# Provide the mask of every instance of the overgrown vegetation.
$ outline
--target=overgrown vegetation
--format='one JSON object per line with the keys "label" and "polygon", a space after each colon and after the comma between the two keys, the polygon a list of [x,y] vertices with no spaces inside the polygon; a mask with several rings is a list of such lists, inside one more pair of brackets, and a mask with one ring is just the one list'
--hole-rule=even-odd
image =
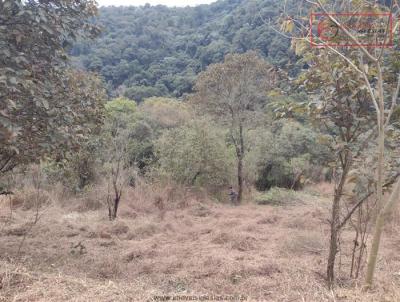
{"label": "overgrown vegetation", "polygon": [[[131,242],[174,234],[176,240],[190,241],[200,249],[209,244],[219,252],[232,251],[231,260],[241,265],[220,274],[225,282],[247,291],[254,276],[282,274],[281,265],[300,275],[291,264],[280,259],[278,267],[249,268],[246,258],[257,254],[267,241],[274,253],[264,249],[257,262],[279,253],[279,257],[307,257],[309,278],[324,290],[313,295],[323,301],[340,300],[339,291],[344,288],[352,292],[364,275],[366,288],[371,290],[385,228],[395,214],[400,192],[399,164],[400,112],[398,104],[400,85],[398,54],[395,50],[359,47],[338,49],[318,40],[318,47],[309,48],[310,36],[315,34],[307,20],[310,12],[362,10],[366,12],[400,14],[397,3],[358,1],[307,1],[300,6],[295,2],[222,0],[208,6],[169,8],[162,6],[102,8],[98,17],[95,3],[90,0],[44,1],[0,0],[0,172],[0,209],[9,211],[1,215],[0,240],[9,237],[22,239],[2,247],[9,253],[15,246],[16,252],[0,261],[22,260],[26,245],[38,230],[55,237],[52,226],[65,223],[61,240],[82,239],[70,242],[70,252],[63,261],[71,255],[79,263],[90,250],[81,237],[100,244],[103,263],[95,263],[96,278],[117,279],[121,277],[121,263],[139,262],[143,266],[134,277],[152,276],[151,265],[144,262],[155,257],[150,250],[161,252],[156,241],[144,253],[128,252],[117,261],[112,257]],[[185,281],[186,272],[169,283],[167,292],[189,291],[193,280]],[[210,257],[202,265],[208,268],[220,267],[223,260]],[[175,265],[161,269],[161,275],[173,275],[184,268]],[[265,277],[253,286],[265,300]],[[204,280],[220,273],[208,270],[193,278]],[[263,235],[277,225],[287,233]],[[399,283],[392,271],[390,277],[384,278],[386,285]],[[96,227],[86,225],[74,218],[87,219]],[[332,15],[328,20],[340,28],[339,22]],[[356,45],[357,39],[349,32],[343,31]],[[319,194],[320,186],[328,187],[327,193]],[[302,301],[311,296],[300,290]],[[390,297],[398,297],[398,291],[392,289]],[[214,288],[204,283],[200,290]],[[384,246],[386,256],[393,248]],[[393,257],[384,262],[386,270]],[[100,37],[98,24],[104,25]],[[327,207],[326,194],[332,202]],[[297,279],[287,276],[278,280]],[[40,225],[46,220],[47,229]],[[330,235],[324,240],[322,232]]]}

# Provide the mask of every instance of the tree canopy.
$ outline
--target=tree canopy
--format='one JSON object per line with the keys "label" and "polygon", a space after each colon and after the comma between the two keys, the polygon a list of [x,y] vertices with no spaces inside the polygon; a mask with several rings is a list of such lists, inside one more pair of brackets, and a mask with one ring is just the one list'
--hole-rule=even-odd
{"label": "tree canopy", "polygon": [[30,161],[47,154],[57,155],[64,147],[73,147],[97,122],[91,118],[99,118],[101,103],[105,96],[101,82],[94,76],[70,70],[68,66],[67,50],[78,37],[91,37],[97,34],[97,27],[91,24],[89,19],[96,14],[95,1],[76,1],[70,0],[36,1],[6,0],[0,2],[0,172],[12,169],[16,164]]}
{"label": "tree canopy", "polygon": [[167,96],[178,97],[191,92],[196,76],[210,64],[222,62],[227,53],[244,53],[250,50],[257,50],[273,64],[290,67],[292,73],[299,69],[294,65],[296,57],[290,47],[290,41],[277,34],[266,22],[279,16],[281,7],[280,1],[274,0],[261,1],[225,0],[208,5],[182,8],[169,8],[164,6],[120,7],[105,7],[100,9],[100,15],[97,22],[103,27],[103,35],[94,43],[83,41],[77,43],[71,53],[78,58],[78,62],[89,70],[99,72],[108,84],[108,92],[116,96],[122,94],[139,102],[151,96]]}

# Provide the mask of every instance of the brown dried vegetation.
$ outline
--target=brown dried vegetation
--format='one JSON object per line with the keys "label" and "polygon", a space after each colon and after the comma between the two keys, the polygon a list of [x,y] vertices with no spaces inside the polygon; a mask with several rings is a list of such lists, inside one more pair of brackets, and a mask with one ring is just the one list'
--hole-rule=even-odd
{"label": "brown dried vegetation", "polygon": [[[400,301],[400,267],[398,253],[400,242],[393,234],[400,231],[398,213],[394,216],[388,228],[378,267],[376,288],[368,293],[362,292],[358,282],[347,277],[347,270],[338,274],[340,282],[334,292],[329,291],[323,278],[329,232],[329,225],[324,222],[329,216],[329,201],[326,197],[302,193],[298,197],[303,200],[294,206],[286,207],[268,205],[264,206],[249,203],[236,207],[204,200],[198,201],[195,194],[171,192],[171,188],[130,188],[121,203],[121,216],[115,221],[109,222],[105,205],[82,211],[78,204],[84,199],[71,200],[67,207],[59,204],[52,194],[48,193],[51,206],[41,208],[41,219],[31,227],[35,211],[14,207],[10,218],[9,199],[3,199],[0,209],[0,301],[150,301],[156,295],[195,295],[212,294],[245,295],[252,301]],[[352,235],[344,230],[342,252],[350,251]],[[169,196],[161,210],[155,201],[158,196]],[[26,239],[18,256],[16,252],[24,235]],[[159,211],[164,211],[162,220]],[[186,197],[186,206],[182,201]]]}

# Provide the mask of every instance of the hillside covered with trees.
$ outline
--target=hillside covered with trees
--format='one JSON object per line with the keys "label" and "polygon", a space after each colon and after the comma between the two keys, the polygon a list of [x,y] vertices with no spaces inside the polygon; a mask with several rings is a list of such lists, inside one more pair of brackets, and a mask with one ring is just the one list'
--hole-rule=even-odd
{"label": "hillside covered with trees", "polygon": [[79,42],[72,51],[72,55],[78,57],[80,63],[88,70],[98,72],[104,77],[110,95],[122,95],[140,102],[143,98],[155,96],[166,96],[179,97],[192,91],[193,84],[198,73],[206,69],[208,65],[222,61],[227,53],[243,53],[249,50],[257,50],[272,63],[290,69],[293,75],[298,70],[294,53],[290,49],[290,41],[277,33],[267,24],[270,20],[276,20],[282,11],[281,1],[273,0],[222,0],[209,5],[181,8],[171,8],[163,6],[121,7],[102,7],[96,22],[103,28],[103,34],[94,42]]}

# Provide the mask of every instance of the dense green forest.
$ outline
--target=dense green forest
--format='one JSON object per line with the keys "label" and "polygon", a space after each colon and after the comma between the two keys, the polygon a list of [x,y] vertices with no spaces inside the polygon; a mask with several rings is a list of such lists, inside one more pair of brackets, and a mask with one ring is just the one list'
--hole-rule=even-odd
{"label": "dense green forest", "polygon": [[294,53],[290,49],[290,41],[277,33],[266,23],[270,20],[276,20],[283,8],[281,1],[273,0],[222,0],[209,5],[181,8],[169,8],[161,5],[136,7],[104,7],[100,9],[97,21],[103,28],[102,36],[94,42],[80,42],[72,49],[72,54],[78,57],[81,64],[90,71],[98,72],[103,76],[110,94],[115,96],[123,94],[131,99],[139,101],[152,96],[165,96],[180,97],[186,93],[190,93],[197,74],[213,63],[221,62],[227,53],[243,53],[249,50],[256,49],[273,64],[286,67],[293,74],[298,70]]}

